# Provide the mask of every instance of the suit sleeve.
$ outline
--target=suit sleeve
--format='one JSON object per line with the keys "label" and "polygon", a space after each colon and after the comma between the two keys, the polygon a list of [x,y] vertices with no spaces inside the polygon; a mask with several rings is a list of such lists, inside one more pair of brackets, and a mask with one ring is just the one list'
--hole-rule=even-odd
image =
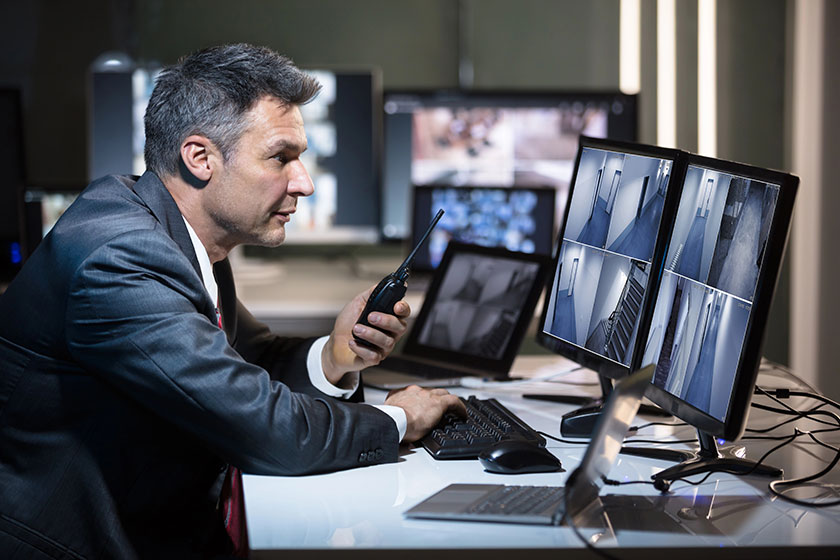
{"label": "suit sleeve", "polygon": [[[249,362],[229,344],[225,334],[201,311],[210,300],[189,262],[167,236],[157,231],[141,231],[119,236],[90,254],[73,276],[68,297],[66,327],[69,353],[87,370],[151,411],[204,443],[226,461],[254,474],[302,474],[343,469],[366,464],[397,460],[398,434],[393,422],[384,412],[369,406],[292,392],[287,385],[271,378],[265,369]],[[266,357],[265,346],[256,344],[244,353],[262,348]],[[292,344],[300,351],[309,344]],[[273,366],[282,369],[287,365],[277,361]],[[263,357],[247,356],[259,364]],[[278,369],[274,377],[284,377]]]}

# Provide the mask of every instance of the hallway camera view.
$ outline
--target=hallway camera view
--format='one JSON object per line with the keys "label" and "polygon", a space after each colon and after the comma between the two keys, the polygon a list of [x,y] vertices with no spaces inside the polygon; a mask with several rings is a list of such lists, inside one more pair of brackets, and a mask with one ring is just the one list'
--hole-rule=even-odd
{"label": "hallway camera view", "polygon": [[680,202],[643,363],[657,363],[653,383],[713,417],[725,422],[731,392],[747,330],[754,295],[779,191],[778,186],[690,165]]}
{"label": "hallway camera view", "polygon": [[513,332],[539,270],[539,263],[525,263],[511,259],[465,254],[459,254],[450,262],[427,321],[418,338],[420,344],[445,350],[457,351],[486,358],[500,359]]}
{"label": "hallway camera view", "polygon": [[670,160],[590,148],[585,148],[582,152],[573,188],[565,230],[544,328],[547,333],[629,367],[638,332],[640,318],[672,165]]}

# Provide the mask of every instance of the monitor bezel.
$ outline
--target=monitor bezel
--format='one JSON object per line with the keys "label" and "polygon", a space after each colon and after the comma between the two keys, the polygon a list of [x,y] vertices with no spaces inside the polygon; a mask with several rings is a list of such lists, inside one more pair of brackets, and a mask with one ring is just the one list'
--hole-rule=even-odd
{"label": "monitor bezel", "polygon": [[[694,166],[739,176],[780,186],[776,206],[768,235],[763,264],[759,272],[752,307],[727,409],[726,419],[722,421],[695,407],[684,400],[651,383],[646,392],[647,397],[666,411],[687,422],[699,430],[727,441],[735,441],[743,435],[760,362],[767,321],[789,235],[794,202],[799,180],[796,176],[779,171],[761,168],[745,164],[691,154],[685,154],[686,172],[689,166]],[[659,263],[659,275],[664,273],[664,258]],[[666,236],[669,245],[673,231],[668,231]]]}
{"label": "monitor bezel", "polygon": [[[511,366],[518,352],[527,329],[534,317],[534,311],[545,284],[550,262],[548,256],[510,251],[501,247],[487,247],[454,241],[450,241],[426,293],[423,304],[412,327],[406,336],[402,354],[409,355],[485,372],[488,377],[501,378],[507,377]],[[475,356],[423,344],[419,342],[421,326],[425,324],[432,309],[450,264],[455,257],[463,254],[518,261],[524,263],[534,263],[538,265],[537,273],[503,355],[497,359]]]}
{"label": "monitor bezel", "polygon": [[[525,186],[503,187],[468,185],[428,184],[430,185],[412,185],[412,203],[411,226],[406,255],[416,246],[425,232],[429,222],[435,213],[431,207],[428,218],[424,220],[419,218],[417,214],[417,202],[419,193],[441,189],[472,190],[478,190],[489,191],[494,190],[511,191],[522,190],[534,192],[539,196],[541,193],[551,197],[551,221],[549,225],[550,236],[548,240],[548,251],[540,254],[547,258],[551,257],[556,224],[556,218],[554,210],[557,191],[553,186]],[[437,268],[423,261],[415,260],[412,266],[413,272],[432,272]],[[422,254],[428,255],[428,246],[421,248]],[[465,242],[454,239],[451,241]]]}
{"label": "monitor bezel", "polygon": [[[536,343],[554,353],[566,357],[608,379],[621,379],[640,367],[644,345],[647,339],[652,314],[662,272],[662,266],[667,250],[668,225],[675,216],[679,197],[674,195],[675,187],[680,189],[685,175],[684,152],[680,150],[624,141],[581,136],[561,227],[555,238],[551,269],[546,281],[546,293],[536,335]],[[621,364],[585,348],[565,341],[545,332],[544,327],[551,300],[549,295],[554,283],[554,278],[558,270],[560,256],[573,194],[582,154],[585,148],[613,151],[653,158],[666,159],[672,162],[671,173],[651,262],[649,281],[641,308],[640,326],[629,367]]]}

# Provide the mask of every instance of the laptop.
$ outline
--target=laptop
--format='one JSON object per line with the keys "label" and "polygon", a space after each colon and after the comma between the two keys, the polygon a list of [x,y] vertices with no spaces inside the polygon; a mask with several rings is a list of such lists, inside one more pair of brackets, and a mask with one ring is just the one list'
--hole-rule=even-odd
{"label": "laptop", "polygon": [[580,465],[569,477],[565,486],[519,486],[495,484],[451,484],[404,513],[410,519],[427,519],[477,521],[547,525],[559,525],[570,516],[577,525],[579,520],[590,507],[599,503],[599,494],[605,478],[615,463],[624,439],[653,375],[654,367],[649,365],[619,382],[610,394]]}
{"label": "laptop", "polygon": [[426,386],[456,386],[464,376],[506,378],[534,313],[534,309],[546,280],[549,263],[547,256],[510,251],[499,247],[487,247],[450,241],[431,282],[416,320],[407,334],[401,352],[388,357],[380,365],[364,370],[364,385],[382,389],[395,389],[411,384]]}

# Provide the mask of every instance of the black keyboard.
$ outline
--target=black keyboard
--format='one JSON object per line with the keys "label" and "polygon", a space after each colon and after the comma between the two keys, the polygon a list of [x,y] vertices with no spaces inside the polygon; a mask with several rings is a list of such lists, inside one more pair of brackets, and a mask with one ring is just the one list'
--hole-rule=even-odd
{"label": "black keyboard", "polygon": [[501,440],[516,439],[536,443],[541,446],[545,445],[545,439],[519,418],[494,399],[479,399],[472,396],[462,400],[467,408],[467,418],[463,419],[453,414],[445,415],[440,424],[419,441],[435,459],[464,459],[477,458],[480,452]]}

